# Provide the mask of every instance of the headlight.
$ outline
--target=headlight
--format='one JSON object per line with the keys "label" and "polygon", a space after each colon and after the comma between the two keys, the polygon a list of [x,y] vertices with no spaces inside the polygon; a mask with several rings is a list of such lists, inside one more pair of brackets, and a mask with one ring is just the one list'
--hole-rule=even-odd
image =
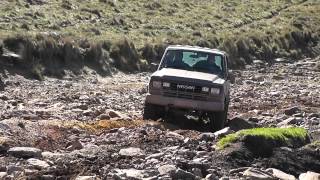
{"label": "headlight", "polygon": [[219,95],[220,93],[220,88],[211,88],[211,94],[215,95]]}
{"label": "headlight", "polygon": [[202,87],[202,92],[209,92],[209,87]]}
{"label": "headlight", "polygon": [[170,87],[170,83],[166,82],[163,82],[162,86],[163,84],[163,87],[169,88]]}
{"label": "headlight", "polygon": [[162,83],[159,81],[153,81],[152,83],[152,87],[155,88],[161,88]]}

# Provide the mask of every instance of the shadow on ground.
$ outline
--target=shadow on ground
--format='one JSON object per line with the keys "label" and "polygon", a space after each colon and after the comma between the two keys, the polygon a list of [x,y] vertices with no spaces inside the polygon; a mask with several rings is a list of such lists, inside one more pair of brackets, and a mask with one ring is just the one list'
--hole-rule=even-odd
{"label": "shadow on ground", "polygon": [[187,115],[183,113],[178,112],[174,113],[171,112],[164,118],[160,121],[164,129],[173,130],[193,130],[201,132],[210,132],[212,131],[210,128],[208,123],[201,121],[199,121],[198,117]]}

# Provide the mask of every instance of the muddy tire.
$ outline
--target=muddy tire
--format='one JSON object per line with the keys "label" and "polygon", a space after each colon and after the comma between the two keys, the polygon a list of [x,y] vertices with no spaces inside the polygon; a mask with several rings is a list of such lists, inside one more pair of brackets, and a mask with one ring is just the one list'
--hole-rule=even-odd
{"label": "muddy tire", "polygon": [[226,120],[227,122],[228,105],[226,102],[226,106],[224,111],[214,112],[209,113],[210,124],[210,128],[215,132],[216,131],[218,131],[224,128],[225,126]]}
{"label": "muddy tire", "polygon": [[164,107],[156,105],[150,104],[145,104],[143,114],[143,119],[146,120],[157,120],[163,117],[164,115]]}

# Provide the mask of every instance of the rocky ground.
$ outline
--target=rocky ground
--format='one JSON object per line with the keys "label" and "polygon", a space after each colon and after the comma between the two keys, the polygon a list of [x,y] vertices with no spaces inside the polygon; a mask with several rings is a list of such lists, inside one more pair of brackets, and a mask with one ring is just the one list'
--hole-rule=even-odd
{"label": "rocky ground", "polygon": [[255,179],[259,178],[274,179],[301,179],[320,178],[320,160],[319,145],[313,144],[296,149],[288,147],[281,147],[274,150],[270,157],[255,157],[246,152],[240,153],[231,153],[225,150],[217,150],[215,146],[218,138],[224,134],[245,128],[258,127],[275,127],[296,126],[306,128],[310,134],[311,142],[320,141],[320,74],[319,57],[314,59],[306,59],[292,63],[282,59],[277,59],[277,64],[267,65],[259,61],[243,70],[234,71],[236,80],[232,87],[232,96],[230,106],[228,127],[227,132],[207,133],[208,129],[202,124],[198,124],[183,116],[174,116],[175,124],[164,122],[147,122],[141,120],[141,113],[146,92],[146,84],[151,73],[129,74],[118,73],[112,77],[103,78],[89,70],[87,75],[57,79],[48,78],[44,81],[29,80],[19,75],[10,74],[4,70],[1,78],[5,89],[0,94],[0,179],[155,179]]}

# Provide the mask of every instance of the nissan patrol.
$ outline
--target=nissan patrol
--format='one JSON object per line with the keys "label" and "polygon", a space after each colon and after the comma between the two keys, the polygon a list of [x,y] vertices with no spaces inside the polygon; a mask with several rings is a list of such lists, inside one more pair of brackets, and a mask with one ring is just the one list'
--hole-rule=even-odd
{"label": "nissan patrol", "polygon": [[183,110],[197,112],[200,119],[204,118],[208,119],[208,124],[210,125],[210,129],[215,131],[223,128],[226,120],[229,102],[229,90],[230,84],[228,80],[228,57],[225,52],[215,49],[203,48],[201,47],[176,45],[167,47],[156,72],[153,73],[148,84],[148,93],[146,97],[143,115],[143,119],[149,119],[156,120],[163,117],[169,109],[181,109]]}

